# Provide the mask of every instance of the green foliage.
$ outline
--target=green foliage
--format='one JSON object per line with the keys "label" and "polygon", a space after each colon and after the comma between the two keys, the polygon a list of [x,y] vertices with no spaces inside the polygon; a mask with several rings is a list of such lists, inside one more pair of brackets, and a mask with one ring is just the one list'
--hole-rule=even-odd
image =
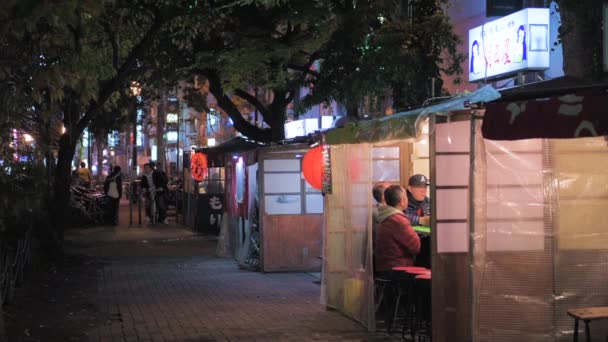
{"label": "green foliage", "polygon": [[464,57],[456,51],[460,40],[452,31],[452,27],[447,16],[442,10],[443,1],[415,1],[411,14],[405,9],[391,1],[355,1],[356,5],[340,8],[336,15],[340,17],[341,24],[321,51],[320,55],[323,60],[322,66],[309,80],[309,84],[315,87],[312,94],[302,102],[302,109],[318,103],[336,100],[345,103],[360,103],[366,96],[385,98],[388,90],[393,99],[398,110],[419,106],[433,94],[431,79],[435,79],[435,95],[441,95],[441,74],[455,75],[462,72],[460,64]]}
{"label": "green foliage", "polygon": [[[48,171],[43,178],[48,180],[53,176],[55,222],[59,223],[57,229],[61,231],[69,194],[69,167],[76,143],[87,126],[97,135],[122,124],[130,112],[125,97],[132,81],[136,80],[143,84],[154,81],[154,65],[162,65],[165,71],[172,69],[176,62],[162,57],[188,48],[194,35],[202,35],[208,21],[207,2],[152,0],[115,0],[111,1],[67,0],[50,2],[8,0],[0,2],[0,114],[10,128],[22,128],[36,136],[37,146],[47,158]],[[3,182],[14,185],[14,193],[28,193],[27,183],[9,180],[28,179],[32,167],[14,164],[9,159],[4,164]],[[11,214],[2,220],[5,226],[15,215]],[[60,133],[62,123],[68,131],[64,134]],[[38,191],[45,191],[46,187],[39,187]],[[50,157],[53,151],[57,159]]]}
{"label": "green foliage", "polygon": [[[2,196],[0,196],[0,234],[19,235],[23,233],[28,229],[33,227],[35,220],[43,221],[48,220],[48,211],[44,210],[47,193],[43,190],[47,187],[47,179],[44,166],[40,162],[39,156],[34,151],[31,146],[25,143],[19,134],[17,142],[12,134],[3,133],[0,137],[0,189],[2,189]],[[12,130],[4,123],[0,128],[2,132],[9,132]],[[25,157],[27,161],[19,161]]]}
{"label": "green foliage", "polygon": [[[441,73],[451,75],[461,73],[460,64],[464,56],[456,51],[460,39],[453,33],[449,18],[441,9],[448,1],[416,1],[412,15],[398,2],[365,0],[347,1],[252,1],[233,1],[223,13],[226,17],[217,24],[217,30],[204,37],[199,36],[193,46],[193,62],[190,69],[203,70],[214,70],[220,77],[221,86],[227,91],[246,90],[254,86],[289,95],[302,86],[309,86],[314,90],[299,104],[298,111],[302,112],[316,104],[336,101],[346,104],[357,104],[367,97],[382,99],[392,95],[398,110],[420,105],[433,94],[442,95]],[[278,106],[273,107],[284,112],[273,112],[272,116],[283,115],[286,107]],[[309,70],[314,61],[320,68]]]}
{"label": "green foliage", "polygon": [[[603,32],[602,28],[603,22],[602,2],[595,0],[555,0],[557,5],[556,9],[560,14],[561,22],[558,31],[559,34],[554,46],[563,45],[564,63],[564,70],[567,75],[582,78],[599,80],[604,76],[603,55]],[[575,74],[571,74],[574,70]]]}
{"label": "green foliage", "polygon": [[193,87],[188,87],[184,89],[184,99],[188,104],[191,107],[200,112],[209,112],[209,106],[207,102],[207,97],[205,93],[205,97],[200,90]]}
{"label": "green foliage", "polygon": [[335,17],[331,12],[329,2],[317,1],[293,0],[295,1],[243,1],[235,2],[223,11],[223,20],[217,23],[216,30],[206,37],[198,37],[194,45],[194,62],[192,69],[214,69],[221,75],[222,85],[226,90],[244,89],[252,85],[260,85],[268,89],[283,88],[300,78],[301,73],[288,70],[290,65],[303,66],[308,62],[312,54],[321,47],[335,29],[336,24]]}

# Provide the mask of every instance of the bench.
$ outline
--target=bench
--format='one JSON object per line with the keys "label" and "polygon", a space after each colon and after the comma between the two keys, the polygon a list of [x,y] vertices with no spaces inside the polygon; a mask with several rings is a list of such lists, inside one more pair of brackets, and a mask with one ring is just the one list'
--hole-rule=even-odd
{"label": "bench", "polygon": [[574,331],[573,340],[576,342],[578,341],[578,336],[579,320],[583,320],[585,324],[585,329],[586,341],[590,342],[591,340],[589,324],[592,320],[604,319],[608,319],[608,307],[588,307],[584,308],[570,309],[566,313],[574,319]]}

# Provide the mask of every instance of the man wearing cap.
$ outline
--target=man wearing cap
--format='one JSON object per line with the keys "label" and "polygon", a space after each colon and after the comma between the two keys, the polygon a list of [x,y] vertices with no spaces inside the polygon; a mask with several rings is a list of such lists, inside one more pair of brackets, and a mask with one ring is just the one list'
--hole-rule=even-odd
{"label": "man wearing cap", "polygon": [[427,195],[427,191],[428,181],[427,177],[421,174],[415,174],[409,178],[407,194],[408,196],[408,205],[405,212],[410,221],[413,226],[430,226],[430,201]]}

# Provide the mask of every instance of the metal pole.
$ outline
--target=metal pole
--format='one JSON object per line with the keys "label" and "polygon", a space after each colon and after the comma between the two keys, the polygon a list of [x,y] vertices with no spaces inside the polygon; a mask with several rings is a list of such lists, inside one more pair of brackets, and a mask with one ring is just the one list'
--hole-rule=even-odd
{"label": "metal pole", "polygon": [[[257,106],[253,106],[255,107],[254,118],[254,124],[257,128],[258,124],[258,108]],[[257,100],[258,97],[258,89],[256,85],[254,88],[254,95]]]}
{"label": "metal pole", "polygon": [[133,95],[131,105],[133,121],[132,134],[132,142],[131,171],[131,175],[129,203],[129,227],[133,226],[133,202],[135,194],[134,186],[134,182],[137,176],[137,98]]}
{"label": "metal pole", "polygon": [[[429,169],[431,182],[430,187],[431,213],[430,223],[431,225],[431,268],[437,270],[437,266],[439,263],[439,255],[437,252],[437,214],[436,216],[437,206],[436,186],[437,182],[436,169],[436,121],[437,113],[433,112],[429,118]],[[434,310],[433,301],[431,301],[431,323],[432,329],[431,334],[437,336],[438,334],[434,333],[438,328],[440,315],[438,310]],[[431,282],[431,298],[433,298],[434,293],[438,292],[438,281]]]}
{"label": "metal pole", "polygon": [[[138,222],[141,227],[142,222],[142,218],[141,209],[142,209],[141,204],[141,192],[139,191],[137,191],[137,195],[138,211]],[[137,186],[138,190],[140,189],[139,185],[138,187]]]}
{"label": "metal pole", "polygon": [[91,142],[92,138],[90,129],[87,129],[87,146],[87,161],[88,167],[91,171],[91,175],[92,173],[92,165],[91,146]]}
{"label": "metal pole", "polygon": [[[172,175],[173,177],[178,176],[179,176],[180,172],[180,146],[181,124],[180,125],[181,118],[181,107],[179,99],[178,89],[176,86],[175,94],[176,92],[177,110],[177,138],[176,159],[176,175]],[[183,140],[183,143],[185,143],[185,136]]]}
{"label": "metal pole", "polygon": [[132,114],[133,116],[133,130],[132,134],[133,138],[132,157],[132,177],[135,178],[137,177],[137,99],[134,95],[133,100],[132,108],[133,112]]}
{"label": "metal pole", "polygon": [[468,289],[468,300],[469,332],[467,341],[475,341],[475,320],[476,316],[474,312],[475,307],[474,288],[474,274],[475,252],[475,222],[474,218],[475,214],[475,208],[474,203],[475,193],[475,178],[476,140],[476,114],[472,110],[470,120],[470,158],[469,181],[469,192],[468,196],[469,208],[469,269],[468,276],[469,280]]}
{"label": "metal pole", "polygon": [[133,205],[132,205],[134,193],[133,188],[133,180],[131,180],[131,181],[129,184],[129,190],[128,188],[129,194],[129,199],[128,197],[129,203],[129,227],[132,227],[133,225],[133,215],[132,211],[133,209]]}

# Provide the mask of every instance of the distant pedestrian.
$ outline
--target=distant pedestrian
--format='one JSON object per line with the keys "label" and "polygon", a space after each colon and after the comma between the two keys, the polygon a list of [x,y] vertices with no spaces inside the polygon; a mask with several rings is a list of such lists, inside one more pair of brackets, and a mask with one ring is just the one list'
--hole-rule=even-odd
{"label": "distant pedestrian", "polygon": [[80,164],[80,168],[78,170],[78,177],[81,184],[83,186],[87,188],[90,188],[92,183],[92,175],[90,170],[86,167],[86,163],[85,162],[81,162]]}
{"label": "distant pedestrian", "polygon": [[[141,184],[146,196],[146,212],[148,223],[152,222],[153,214],[157,216],[159,222],[166,225],[168,222],[166,218],[166,204],[165,195],[167,191],[168,180],[166,174],[161,170],[154,169],[155,165],[151,162],[144,165],[144,174],[141,178]],[[155,204],[156,210],[152,210],[152,204]]]}
{"label": "distant pedestrian", "polygon": [[120,166],[115,166],[104,182],[104,193],[106,194],[108,201],[107,212],[106,210],[107,218],[107,222],[112,225],[118,225],[119,220],[118,219],[119,205],[120,199],[122,195],[122,177],[121,170]]}
{"label": "distant pedestrian", "polygon": [[168,183],[168,177],[164,170],[162,169],[162,165],[159,163],[155,164],[151,163],[153,167],[153,178],[155,183],[156,191],[156,197],[158,212],[158,220],[163,224],[168,224],[166,217],[167,205]]}

